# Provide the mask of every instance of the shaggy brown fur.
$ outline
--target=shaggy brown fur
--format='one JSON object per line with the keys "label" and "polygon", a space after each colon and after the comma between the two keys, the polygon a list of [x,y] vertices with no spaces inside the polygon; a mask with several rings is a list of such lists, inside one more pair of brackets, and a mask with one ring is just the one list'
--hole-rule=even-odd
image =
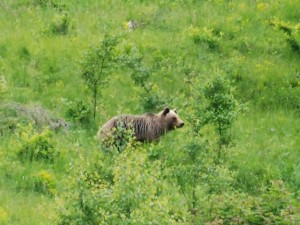
{"label": "shaggy brown fur", "polygon": [[101,141],[105,141],[106,138],[114,134],[115,131],[119,128],[127,130],[132,130],[133,134],[138,141],[146,141],[150,142],[158,139],[165,133],[176,128],[181,128],[185,123],[180,119],[175,110],[170,110],[169,108],[165,108],[163,111],[157,114],[149,113],[142,115],[122,115],[114,117],[105,124],[103,126],[98,132],[97,136]]}

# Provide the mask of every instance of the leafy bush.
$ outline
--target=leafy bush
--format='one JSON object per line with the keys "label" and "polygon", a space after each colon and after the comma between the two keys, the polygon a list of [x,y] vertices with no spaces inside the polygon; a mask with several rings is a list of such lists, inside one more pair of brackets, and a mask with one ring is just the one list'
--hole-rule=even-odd
{"label": "leafy bush", "polygon": [[61,214],[61,225],[68,224],[134,224],[138,225],[149,224],[184,224],[187,216],[187,214],[180,203],[182,200],[179,196],[176,188],[169,184],[165,183],[160,170],[161,165],[160,161],[149,162],[146,150],[141,147],[134,148],[127,148],[120,154],[115,155],[113,161],[113,165],[103,165],[112,169],[113,182],[109,182],[102,174],[95,171],[102,171],[103,166],[99,168],[99,165],[91,169],[92,173],[88,171],[80,174],[76,188],[72,188],[73,192],[69,197],[69,201],[67,210]]}
{"label": "leafy bush", "polygon": [[18,156],[23,160],[36,161],[43,160],[52,162],[58,155],[59,154],[57,150],[56,150],[53,142],[51,138],[52,133],[48,130],[45,130],[41,133],[36,133],[31,136],[28,136],[28,134],[23,135],[24,141],[18,152]]}
{"label": "leafy bush", "polygon": [[41,170],[41,171],[34,175],[33,178],[33,182],[34,190],[37,192],[50,195],[54,195],[57,193],[56,188],[56,181],[53,175],[50,173],[44,170]]}
{"label": "leafy bush", "polygon": [[211,225],[214,224],[296,224],[296,209],[290,197],[291,193],[286,189],[284,187],[284,183],[281,181],[273,181],[268,188],[261,190],[260,196],[252,196],[245,193],[241,193],[237,191],[227,192],[220,194],[211,194],[207,200],[202,202],[200,215],[198,218],[199,222]]}
{"label": "leafy bush", "polygon": [[116,150],[119,152],[123,151],[126,147],[130,146],[134,142],[134,138],[133,134],[134,134],[132,130],[128,129],[120,122],[117,127],[112,129],[111,133],[104,138],[105,139],[100,141],[102,141],[102,146],[104,149],[105,150],[109,151]]}

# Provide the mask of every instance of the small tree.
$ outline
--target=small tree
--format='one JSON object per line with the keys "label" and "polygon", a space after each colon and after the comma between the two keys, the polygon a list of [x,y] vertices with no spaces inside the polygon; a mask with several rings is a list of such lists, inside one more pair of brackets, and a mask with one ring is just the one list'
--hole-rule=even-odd
{"label": "small tree", "polygon": [[82,63],[82,67],[81,76],[92,93],[93,109],[93,117],[95,121],[96,114],[97,98],[98,100],[99,91],[101,87],[105,86],[107,76],[110,74],[112,68],[116,67],[115,66],[116,59],[114,50],[118,42],[117,38],[106,34],[103,39],[99,46],[93,47],[89,50],[85,56],[84,60]]}
{"label": "small tree", "polygon": [[[234,173],[220,163],[221,159],[221,150],[223,145],[229,143],[228,131],[237,115],[237,109],[238,103],[234,96],[234,90],[229,81],[219,76],[218,76],[199,90],[193,92],[195,101],[191,105],[192,107],[188,113],[188,120],[193,124],[189,137],[191,138],[185,140],[187,144],[184,149],[180,152],[180,156],[174,156],[177,164],[176,168],[172,171],[187,202],[193,223],[197,223],[198,218],[202,217],[200,213],[204,210],[199,206],[203,204],[203,198],[200,197],[201,192],[206,194],[208,201],[215,193],[219,194],[225,190],[230,190],[234,176]],[[219,143],[210,140],[200,131],[208,124],[212,124],[216,129],[219,139]],[[217,151],[214,150],[216,145]],[[208,209],[208,214],[210,213]]]}
{"label": "small tree", "polygon": [[219,145],[221,149],[222,144],[228,144],[230,139],[230,134],[228,134],[228,131],[231,127],[233,123],[236,118],[238,109],[238,103],[236,99],[235,100],[234,90],[229,81],[225,79],[218,75],[212,82],[207,83],[203,90],[204,96],[207,102],[205,109],[205,114],[203,123],[206,124],[211,123],[215,125],[218,134],[220,139]]}

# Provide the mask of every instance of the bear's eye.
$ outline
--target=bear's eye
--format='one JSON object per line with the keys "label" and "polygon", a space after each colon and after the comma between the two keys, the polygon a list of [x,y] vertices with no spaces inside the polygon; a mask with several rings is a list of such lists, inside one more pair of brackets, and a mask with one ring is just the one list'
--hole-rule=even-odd
{"label": "bear's eye", "polygon": [[172,120],[175,121],[178,119],[176,117],[172,117]]}

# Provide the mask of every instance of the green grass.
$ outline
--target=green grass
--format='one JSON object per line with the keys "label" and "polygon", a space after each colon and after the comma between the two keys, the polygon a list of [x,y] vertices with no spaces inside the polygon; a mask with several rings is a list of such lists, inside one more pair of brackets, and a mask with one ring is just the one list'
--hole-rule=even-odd
{"label": "green grass", "polygon": [[33,225],[42,224],[53,224],[57,217],[55,211],[56,204],[54,202],[55,200],[46,196],[36,195],[35,193],[15,191],[13,190],[2,190],[1,188],[0,192],[1,200],[1,204],[8,217],[3,223],[8,225],[11,224],[35,224]]}
{"label": "green grass", "polygon": [[298,152],[299,140],[296,138],[299,134],[299,126],[295,125],[295,124],[299,123],[299,117],[293,113],[283,110],[279,110],[275,113],[272,111],[266,112],[256,112],[246,113],[245,117],[243,117],[243,122],[239,119],[234,130],[236,136],[238,136],[240,141],[233,149],[233,154],[236,150],[238,152],[238,156],[233,159],[233,165],[237,166],[241,177],[244,177],[243,181],[248,182],[245,184],[249,190],[257,188],[257,180],[263,179],[266,183],[271,179],[276,179],[280,178],[290,184],[292,189],[296,192],[298,192],[299,186],[299,180],[296,169],[299,164],[299,150]]}
{"label": "green grass", "polygon": [[[66,115],[73,102],[82,101],[87,107],[91,106],[92,96],[81,77],[81,63],[91,46],[98,46],[106,33],[120,37],[116,52],[121,55],[130,48],[143,57],[143,65],[151,72],[148,82],[154,84],[150,94],[169,105],[177,108],[180,116],[186,123],[185,127],[168,134],[157,144],[142,146],[149,152],[148,169],[154,169],[152,163],[158,163],[161,167],[155,171],[157,190],[164,198],[153,200],[155,207],[166,204],[172,222],[180,224],[214,224],[219,218],[211,215],[222,215],[224,220],[234,217],[237,209],[226,211],[226,204],[233,195],[233,204],[242,205],[243,200],[251,206],[251,198],[273,199],[277,197],[292,204],[295,209],[295,218],[299,219],[300,157],[299,149],[300,121],[300,75],[299,54],[287,41],[288,35],[270,22],[280,21],[292,28],[292,35],[300,46],[300,3],[292,0],[267,1],[255,1],[249,0],[241,2],[216,0],[207,1],[157,0],[153,1],[131,0],[124,1],[32,0],[0,2],[0,105],[11,102],[26,104],[36,103],[52,111],[60,117],[70,120]],[[53,134],[51,140],[60,154],[53,162],[24,162],[18,158],[19,149],[31,137],[33,130],[18,127],[14,132],[1,133],[1,122],[6,118],[0,118],[0,224],[57,224],[63,211],[69,206],[70,195],[76,196],[80,190],[76,184],[80,172],[99,169],[100,177],[118,170],[120,166],[134,170],[141,168],[125,160],[123,165],[116,165],[124,155],[112,154],[110,159],[102,150],[96,138],[97,127],[116,114],[141,114],[145,112],[141,97],[145,93],[142,87],[134,83],[130,76],[132,71],[128,67],[120,65],[109,74],[106,85],[100,89],[96,120],[87,125],[74,124],[69,131]],[[226,153],[219,165],[214,164],[218,135],[210,124],[201,130],[201,142],[193,136],[192,116],[204,117],[195,113],[195,108],[204,104],[201,92],[206,83],[219,75],[229,79],[236,92],[236,97],[243,106],[231,130],[233,137],[232,143],[225,148]],[[56,195],[38,192],[35,187],[35,175],[42,171],[49,173],[55,181]],[[201,178],[195,183],[191,175],[198,165],[189,158],[189,145],[203,143],[209,150],[201,152]],[[283,181],[285,188],[280,194],[271,193],[273,181]],[[61,25],[66,12],[69,25],[63,35],[53,31]],[[126,185],[117,179],[119,174],[113,174],[116,185],[107,189],[116,194],[110,197],[116,200],[118,185]],[[132,31],[125,28],[130,19],[138,22],[138,28]],[[176,177],[180,172],[185,173],[186,184],[180,186]],[[193,214],[191,199],[193,195],[198,198],[197,213]],[[113,204],[105,207],[116,207],[117,212],[126,214],[121,205]],[[208,204],[210,200],[225,203],[214,208]],[[224,183],[223,193],[212,192]],[[105,169],[96,167],[99,160],[104,165]],[[219,193],[224,200],[218,201],[214,199]],[[180,201],[183,206],[181,212],[176,205]],[[91,185],[90,189],[98,193],[99,189]],[[271,202],[265,209],[276,208]],[[137,152],[141,157],[145,157],[145,152]],[[133,159],[134,150],[127,156]],[[141,214],[141,218],[152,218]],[[173,191],[175,198],[169,192]],[[285,194],[289,196],[286,201]]]}

